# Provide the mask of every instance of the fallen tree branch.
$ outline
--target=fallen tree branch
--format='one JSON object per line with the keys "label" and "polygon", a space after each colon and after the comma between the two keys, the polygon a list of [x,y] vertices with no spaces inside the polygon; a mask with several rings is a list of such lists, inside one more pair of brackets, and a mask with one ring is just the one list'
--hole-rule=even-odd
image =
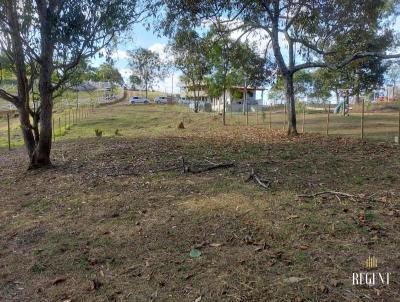
{"label": "fallen tree branch", "polygon": [[203,173],[204,172],[213,170],[217,169],[228,168],[234,166],[234,164],[232,163],[226,163],[222,164],[217,164],[203,168],[202,168],[197,169],[189,167],[188,168],[187,172],[189,172],[193,174]]}
{"label": "fallen tree branch", "polygon": [[298,195],[298,197],[308,198],[312,198],[323,195],[327,195],[328,194],[337,196],[342,197],[350,198],[354,198],[356,196],[347,193],[334,191],[322,191],[324,192],[319,192],[314,194],[304,195]]}
{"label": "fallen tree branch", "polygon": [[268,190],[270,185],[270,181],[268,180],[261,180],[255,172],[254,168],[251,168],[251,172],[247,180],[245,181],[247,182],[251,180],[253,180],[261,187],[266,190]]}
{"label": "fallen tree branch", "polygon": [[234,166],[234,164],[232,163],[226,163],[218,164],[211,162],[208,160],[206,161],[212,165],[210,166],[209,166],[201,168],[195,168],[188,165],[187,165],[185,160],[183,156],[181,157],[182,161],[182,172],[185,173],[189,173],[196,174],[217,169],[228,168]]}

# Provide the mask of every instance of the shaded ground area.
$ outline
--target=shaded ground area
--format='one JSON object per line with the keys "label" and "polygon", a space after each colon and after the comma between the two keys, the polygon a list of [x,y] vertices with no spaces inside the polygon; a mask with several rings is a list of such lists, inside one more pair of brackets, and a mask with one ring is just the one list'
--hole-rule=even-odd
{"label": "shaded ground area", "polygon": [[[399,259],[400,223],[400,152],[397,146],[307,135],[289,139],[279,132],[268,132],[264,129],[234,126],[212,131],[213,119],[197,124],[193,121],[184,123],[188,129],[178,130],[156,118],[153,122],[162,128],[146,132],[146,127],[152,123],[150,115],[135,135],[89,138],[77,130],[85,139],[55,143],[54,156],[55,169],[42,171],[27,171],[22,148],[11,153],[0,149],[0,183],[0,300],[5,301],[397,301],[400,293]],[[392,272],[389,286],[352,286],[352,272],[366,271],[364,259],[373,254],[378,260],[378,267],[370,272]],[[190,166],[199,167],[209,163],[234,163],[233,167],[196,174],[182,173],[181,162],[182,155]],[[253,166],[262,179],[271,182],[267,192],[253,181],[245,182]],[[327,190],[345,192],[353,196],[324,195],[308,198],[298,196]],[[116,121],[123,134],[132,131],[126,119]],[[199,258],[191,258],[189,254],[193,247],[203,252]]]}

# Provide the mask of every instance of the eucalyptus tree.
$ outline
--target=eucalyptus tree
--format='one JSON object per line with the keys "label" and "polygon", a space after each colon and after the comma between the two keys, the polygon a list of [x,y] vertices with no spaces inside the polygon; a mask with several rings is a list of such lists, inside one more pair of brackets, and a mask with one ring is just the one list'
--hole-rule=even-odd
{"label": "eucalyptus tree", "polygon": [[357,38],[372,31],[378,36],[386,36],[389,41],[392,33],[390,29],[383,30],[383,21],[387,16],[389,10],[398,5],[398,1],[375,0],[267,0],[254,1],[250,0],[235,0],[231,1],[219,0],[214,1],[202,0],[194,2],[190,0],[163,0],[167,12],[164,16],[162,25],[166,33],[172,33],[181,19],[190,20],[195,26],[199,26],[206,21],[228,26],[230,32],[239,31],[244,35],[257,33],[261,35],[260,41],[266,41],[265,51],[270,53],[284,81],[285,96],[288,107],[288,134],[297,134],[294,86],[293,78],[295,73],[303,69],[328,67],[333,68],[340,68],[356,60],[366,57],[375,57],[387,59],[400,57],[400,54],[388,54],[386,51],[367,44],[361,45],[357,43]]}
{"label": "eucalyptus tree", "polygon": [[193,29],[188,28],[188,24],[184,21],[180,23],[178,28],[169,44],[169,50],[173,58],[173,65],[182,72],[184,80],[188,88],[190,87],[193,92],[194,100],[194,111],[198,113],[199,106],[200,92],[205,84],[206,75],[210,72],[210,67],[207,56],[208,52],[208,46],[204,38],[197,32]]}
{"label": "eucalyptus tree", "polygon": [[148,49],[142,48],[138,48],[132,51],[129,51],[129,65],[134,75],[139,78],[138,84],[142,84],[146,94],[146,99],[148,96],[148,89],[153,87],[153,86],[158,80],[163,78],[166,75],[168,66],[165,65],[162,61],[159,54]]}
{"label": "eucalyptus tree", "polygon": [[[265,69],[267,65],[266,59],[254,51],[247,43],[234,39],[225,31],[221,32],[216,28],[212,27],[205,37],[205,41],[208,46],[207,58],[209,62],[210,70],[210,76],[215,84],[219,86],[222,91],[223,97],[223,124],[226,125],[226,91],[236,86],[248,85],[253,87],[261,86],[268,81],[267,73]],[[243,103],[243,112],[244,111],[244,101]]]}
{"label": "eucalyptus tree", "polygon": [[223,106],[222,111],[223,121],[223,125],[226,125],[226,94],[227,90],[236,84],[235,80],[242,76],[237,68],[235,58],[237,58],[237,46],[233,40],[226,34],[219,34],[213,27],[207,35],[205,39],[209,50],[207,54],[207,59],[209,62],[211,77],[216,85],[219,86],[222,91],[223,97]]}
{"label": "eucalyptus tree", "polygon": [[112,88],[113,90],[115,86],[116,85],[123,85],[124,81],[122,76],[119,71],[116,67],[114,67],[112,63],[102,63],[95,71],[95,79],[98,81],[106,81],[110,83]]}
{"label": "eucalyptus tree", "polygon": [[[25,144],[32,168],[52,165],[50,158],[52,142],[52,119],[53,99],[58,90],[65,85],[79,64],[83,59],[91,57],[114,42],[118,34],[126,30],[142,15],[144,8],[138,6],[135,0],[39,0],[27,1],[1,0],[0,5],[0,49],[4,52],[12,66],[17,82],[17,93],[0,88],[0,96],[15,105],[19,112],[21,127]],[[35,111],[31,108],[29,92],[37,84],[40,99],[39,106]],[[32,124],[30,118],[37,121],[37,124]]]}
{"label": "eucalyptus tree", "polygon": [[133,90],[136,90],[136,86],[137,88],[140,84],[141,86],[141,81],[140,77],[134,74],[133,74],[129,76],[129,81]]}

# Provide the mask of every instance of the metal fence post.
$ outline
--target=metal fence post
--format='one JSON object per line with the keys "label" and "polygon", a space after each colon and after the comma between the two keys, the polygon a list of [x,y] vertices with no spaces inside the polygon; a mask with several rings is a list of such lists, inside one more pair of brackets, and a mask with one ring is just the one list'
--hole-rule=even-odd
{"label": "metal fence post", "polygon": [[305,106],[304,104],[303,111],[303,115],[302,128],[302,132],[304,135],[305,131]]}
{"label": "metal fence post", "polygon": [[398,142],[400,145],[400,100],[399,102],[399,106],[398,121]]}
{"label": "metal fence post", "polygon": [[330,115],[330,102],[328,102],[328,110],[327,119],[326,132],[327,137],[329,135],[329,131]]}
{"label": "metal fence post", "polygon": [[52,122],[52,130],[53,136],[53,140],[54,142],[56,138],[55,127],[55,121],[53,117]]}
{"label": "metal fence post", "polygon": [[362,107],[361,122],[361,140],[365,139],[364,138],[364,118],[365,106],[365,102],[363,97],[362,102]]}
{"label": "metal fence post", "polygon": [[283,130],[286,130],[287,114],[287,105],[285,101],[284,108],[284,125]]}
{"label": "metal fence post", "polygon": [[271,105],[269,113],[269,128],[271,131],[272,127],[272,113],[273,107],[271,102]]}
{"label": "metal fence post", "polygon": [[258,106],[259,106],[257,103],[256,108],[256,125],[258,125]]}
{"label": "metal fence post", "polygon": [[8,137],[8,147],[10,151],[11,149],[11,142],[10,127],[10,116],[8,112],[7,114],[7,127],[8,131],[7,129]]}

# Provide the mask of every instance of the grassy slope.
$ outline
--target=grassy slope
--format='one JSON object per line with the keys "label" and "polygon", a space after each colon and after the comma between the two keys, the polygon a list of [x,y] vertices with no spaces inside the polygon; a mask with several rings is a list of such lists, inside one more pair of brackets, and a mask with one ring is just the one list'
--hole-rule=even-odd
{"label": "grassy slope", "polygon": [[[400,164],[399,147],[386,144],[361,143],[354,140],[307,135],[289,139],[278,131],[266,131],[264,127],[221,126],[220,117],[207,114],[190,114],[180,107],[116,105],[97,109],[96,113],[76,126],[54,145],[54,170],[25,172],[26,163],[22,148],[9,153],[1,149],[0,176],[2,190],[8,193],[0,195],[0,300],[11,301],[147,301],[193,301],[201,295],[205,301],[395,301],[400,294],[398,274],[388,288],[358,288],[351,285],[352,272],[364,270],[364,261],[370,254],[378,257],[379,271],[397,272],[399,268]],[[233,162],[235,167],[198,174],[181,174],[181,155],[192,165],[199,166],[207,159],[214,162]],[[347,192],[356,195],[353,199],[325,196],[314,198],[298,198],[297,194],[323,191],[328,189]],[[270,191],[264,192],[254,182],[246,182],[251,167],[255,167],[261,178],[271,181]],[[190,258],[189,250],[198,245],[203,255],[197,259]],[[106,137],[94,138],[94,129],[103,129]],[[299,282],[287,283],[289,277],[306,278]],[[183,120],[187,129],[179,130],[175,126]],[[120,129],[121,137],[114,134],[116,129]]]}
{"label": "grassy slope", "polygon": [[[398,113],[375,112],[377,113],[367,113],[365,117],[364,128],[364,136],[366,139],[392,143],[399,132],[399,117]],[[330,115],[330,121],[329,134],[335,136],[359,138],[360,134],[361,115],[358,113],[351,113],[351,115],[344,117],[341,115]],[[306,133],[316,133],[325,134],[327,115],[320,113],[306,114],[304,128]],[[119,116],[116,118],[108,116],[104,121],[97,121],[99,127],[104,125],[108,128],[116,128],[119,122],[123,128],[129,127],[131,114],[128,110],[122,114],[121,110],[114,111]],[[267,129],[270,127],[270,117],[269,112],[265,113],[264,118],[261,112],[253,112],[249,114],[249,124]],[[17,147],[22,145],[23,143],[20,131],[18,118],[11,119],[11,134],[12,146]],[[69,111],[60,109],[55,112],[54,116],[56,131],[56,136],[60,135],[58,122],[61,117],[61,132],[64,136],[64,128],[65,118],[69,119]],[[271,125],[273,130],[283,130],[285,125],[284,112],[274,111]],[[231,114],[227,112],[227,123],[235,126],[246,125],[246,118],[243,114],[237,113]],[[7,147],[7,126],[5,117],[0,117],[0,147]],[[81,135],[80,131],[84,131],[88,135],[94,130],[91,128],[85,130],[85,123],[82,127],[76,128],[68,134],[67,139],[75,138]],[[298,130],[302,132],[303,126],[303,117],[300,113],[298,116]],[[167,110],[175,110],[188,112],[186,108],[175,107],[172,109]],[[143,122],[147,115],[146,114],[139,117],[139,122]],[[165,109],[161,106],[162,112],[156,119],[162,120],[162,114]],[[106,129],[110,135],[116,129]],[[92,122],[87,126],[96,126]],[[153,120],[152,126],[157,121]],[[147,108],[156,108],[151,106]],[[113,121],[117,121],[116,125]]]}

